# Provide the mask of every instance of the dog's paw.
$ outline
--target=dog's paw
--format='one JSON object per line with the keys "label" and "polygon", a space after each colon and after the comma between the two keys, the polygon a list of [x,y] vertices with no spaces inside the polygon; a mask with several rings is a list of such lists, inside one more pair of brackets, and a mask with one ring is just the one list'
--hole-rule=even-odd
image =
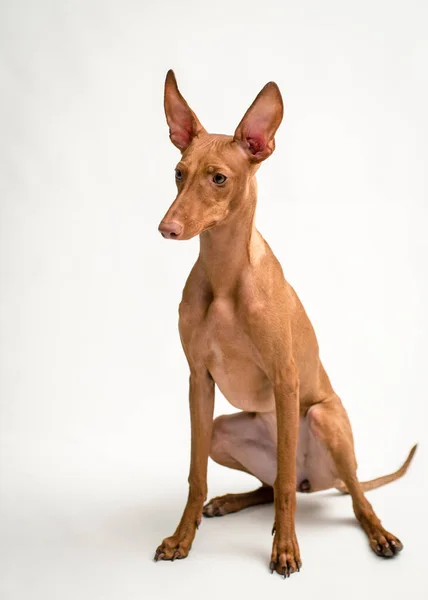
{"label": "dog's paw", "polygon": [[207,517],[222,516],[230,512],[227,510],[226,503],[221,497],[217,497],[210,500],[203,508],[203,515]]}
{"label": "dog's paw", "polygon": [[244,507],[239,501],[239,497],[230,493],[225,495],[213,498],[203,507],[203,515],[207,517],[222,516],[230,513],[239,511],[240,509]]}
{"label": "dog's paw", "polygon": [[402,542],[396,537],[381,527],[372,532],[369,538],[370,545],[373,551],[379,556],[387,558],[391,558],[398,554],[403,548]]}
{"label": "dog's paw", "polygon": [[299,572],[302,565],[298,543],[295,536],[286,541],[282,541],[275,535],[271,557],[270,568],[271,574],[275,571],[285,578],[290,576],[292,573]]}
{"label": "dog's paw", "polygon": [[188,556],[191,546],[190,542],[185,540],[181,540],[176,536],[170,536],[172,537],[165,538],[162,543],[157,549],[154,558],[155,561],[164,560],[169,560],[173,561],[177,559],[182,559]]}

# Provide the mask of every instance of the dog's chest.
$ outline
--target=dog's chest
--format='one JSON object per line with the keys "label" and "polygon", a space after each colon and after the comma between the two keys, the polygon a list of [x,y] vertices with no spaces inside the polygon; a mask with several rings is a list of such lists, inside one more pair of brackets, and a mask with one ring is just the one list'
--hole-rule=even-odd
{"label": "dog's chest", "polygon": [[198,337],[205,364],[210,373],[220,390],[230,403],[242,410],[255,411],[271,410],[274,405],[273,394],[269,383],[264,373],[260,368],[257,351],[252,340],[246,332],[246,328],[240,319],[240,315],[234,308],[232,303],[225,300],[216,300],[211,304],[201,325]]}
{"label": "dog's chest", "polygon": [[205,319],[201,326],[200,334],[203,341],[204,354],[206,364],[209,369],[221,369],[229,373],[233,371],[232,367],[235,363],[247,360],[251,361],[252,353],[252,343],[239,321],[239,317],[233,307],[232,303],[226,300],[215,300],[209,307]]}

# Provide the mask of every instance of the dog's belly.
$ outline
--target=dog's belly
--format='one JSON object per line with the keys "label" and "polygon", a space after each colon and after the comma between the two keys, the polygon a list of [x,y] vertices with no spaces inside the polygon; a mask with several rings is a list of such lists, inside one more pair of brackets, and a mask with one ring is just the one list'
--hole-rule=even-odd
{"label": "dog's belly", "polygon": [[[217,449],[222,446],[222,436],[224,440],[224,451],[228,453],[249,472],[265,483],[273,486],[277,475],[277,425],[275,412],[265,413],[254,413],[242,412],[229,415],[224,415],[215,434]],[[331,454],[323,443],[317,438],[315,429],[311,426],[311,416],[309,410],[307,415],[300,418],[296,463],[296,490],[303,492],[313,492],[328,489],[336,486],[339,480]]]}
{"label": "dog's belly", "polygon": [[[236,431],[237,448],[239,453],[238,460],[248,468],[257,477],[266,484],[274,485],[277,471],[277,451],[276,420],[275,414],[258,414],[256,418],[242,419],[242,432]],[[339,480],[333,460],[325,445],[316,437],[310,426],[310,416],[300,418],[296,465],[296,490],[303,492],[315,492],[335,487]]]}

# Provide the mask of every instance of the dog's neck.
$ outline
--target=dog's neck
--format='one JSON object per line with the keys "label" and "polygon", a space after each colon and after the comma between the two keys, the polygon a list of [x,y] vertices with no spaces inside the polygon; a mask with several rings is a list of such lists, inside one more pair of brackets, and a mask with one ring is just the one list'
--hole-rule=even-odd
{"label": "dog's neck", "polygon": [[233,295],[246,270],[250,267],[259,253],[261,237],[255,227],[255,213],[257,198],[256,188],[255,184],[250,186],[247,196],[239,201],[239,210],[231,212],[223,222],[204,232],[200,236],[200,253],[199,258],[211,286],[214,297],[227,297]]}

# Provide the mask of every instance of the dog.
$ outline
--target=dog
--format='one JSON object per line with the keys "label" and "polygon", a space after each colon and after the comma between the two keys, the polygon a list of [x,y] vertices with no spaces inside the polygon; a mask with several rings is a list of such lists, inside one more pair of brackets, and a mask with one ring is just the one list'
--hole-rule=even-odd
{"label": "dog", "polygon": [[[233,136],[208,134],[179,91],[174,73],[170,69],[165,80],[164,106],[171,140],[182,154],[174,172],[178,194],[159,225],[160,234],[166,239],[185,240],[200,235],[200,254],[185,284],[179,310],[179,333],[190,371],[189,397],[191,422],[191,454],[188,498],[182,517],[174,534],[163,541],[156,551],[155,560],[173,560],[187,557],[202,516],[220,516],[262,503],[273,502],[275,515],[270,570],[286,577],[300,569],[302,564],[295,528],[296,491],[307,493],[334,488],[351,495],[355,515],[367,535],[372,550],[381,557],[395,557],[403,548],[402,542],[384,528],[363,492],[404,476],[416,450],[416,445],[398,472],[363,483],[358,480],[352,430],[347,414],[320,360],[317,340],[311,323],[295,291],[285,279],[280,265],[269,246],[255,227],[256,171],[275,149],[275,134],[283,118],[283,101],[278,87],[273,81],[266,84],[244,115]],[[207,495],[207,464],[209,456],[219,464],[254,475],[262,483],[258,489],[245,494],[229,494],[213,499],[204,506]],[[239,412],[213,419],[215,384]]]}

